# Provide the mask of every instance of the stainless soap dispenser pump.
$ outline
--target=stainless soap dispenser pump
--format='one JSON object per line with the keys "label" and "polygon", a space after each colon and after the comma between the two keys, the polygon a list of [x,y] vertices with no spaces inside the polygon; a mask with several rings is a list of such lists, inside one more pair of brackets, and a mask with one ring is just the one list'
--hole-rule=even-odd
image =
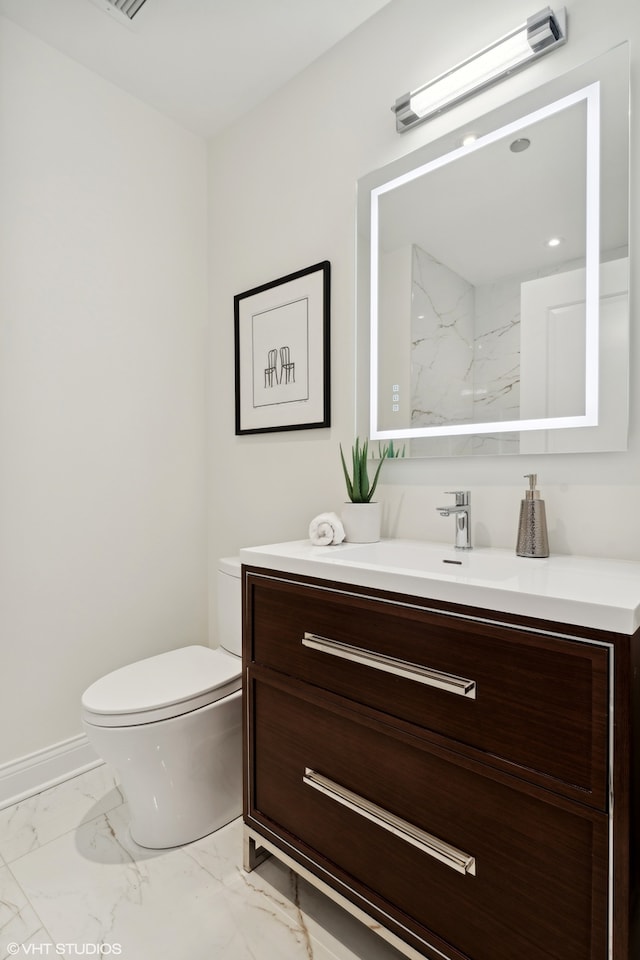
{"label": "stainless soap dispenser pump", "polygon": [[537,558],[544,558],[549,556],[549,552],[545,503],[541,500],[539,491],[535,489],[537,480],[537,474],[529,474],[524,476],[529,479],[529,489],[525,493],[525,498],[521,502],[516,552],[517,556]]}

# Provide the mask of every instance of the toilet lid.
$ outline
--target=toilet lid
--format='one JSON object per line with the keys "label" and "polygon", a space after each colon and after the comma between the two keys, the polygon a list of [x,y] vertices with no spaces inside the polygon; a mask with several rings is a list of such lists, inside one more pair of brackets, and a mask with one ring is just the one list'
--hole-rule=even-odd
{"label": "toilet lid", "polygon": [[85,721],[102,726],[122,726],[146,723],[178,716],[221,699],[241,688],[241,661],[223,650],[194,645],[164,653],[120,668],[98,680],[84,692],[82,699]]}

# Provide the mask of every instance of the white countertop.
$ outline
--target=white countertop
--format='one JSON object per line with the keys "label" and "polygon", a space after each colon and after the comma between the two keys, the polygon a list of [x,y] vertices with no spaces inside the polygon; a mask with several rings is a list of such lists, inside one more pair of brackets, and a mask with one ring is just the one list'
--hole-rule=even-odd
{"label": "white countertop", "polygon": [[508,613],[629,634],[640,627],[640,562],[561,555],[544,559],[516,557],[512,551],[492,548],[476,548],[470,551],[459,551],[442,544],[408,540],[384,540],[374,544],[345,543],[331,546],[316,546],[306,540],[245,548],[240,551],[241,563],[288,573],[304,575],[352,585],[357,585]]}

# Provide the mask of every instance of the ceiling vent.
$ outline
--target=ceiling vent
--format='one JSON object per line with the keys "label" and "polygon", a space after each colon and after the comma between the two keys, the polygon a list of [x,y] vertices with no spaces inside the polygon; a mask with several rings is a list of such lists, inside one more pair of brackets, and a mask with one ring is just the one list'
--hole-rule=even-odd
{"label": "ceiling vent", "polygon": [[123,14],[131,21],[147,0],[106,0],[110,5],[115,8]]}
{"label": "ceiling vent", "polygon": [[92,3],[124,24],[130,24],[133,19],[147,0],[91,0]]}

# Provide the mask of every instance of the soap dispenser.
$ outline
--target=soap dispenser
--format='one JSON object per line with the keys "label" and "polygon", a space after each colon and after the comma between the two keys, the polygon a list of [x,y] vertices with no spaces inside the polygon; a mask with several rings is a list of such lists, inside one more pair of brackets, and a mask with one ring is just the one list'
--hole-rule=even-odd
{"label": "soap dispenser", "polygon": [[517,556],[539,558],[549,557],[549,551],[545,504],[536,488],[537,474],[529,474],[524,476],[529,479],[529,488],[525,493],[525,497],[521,502],[516,552]]}

